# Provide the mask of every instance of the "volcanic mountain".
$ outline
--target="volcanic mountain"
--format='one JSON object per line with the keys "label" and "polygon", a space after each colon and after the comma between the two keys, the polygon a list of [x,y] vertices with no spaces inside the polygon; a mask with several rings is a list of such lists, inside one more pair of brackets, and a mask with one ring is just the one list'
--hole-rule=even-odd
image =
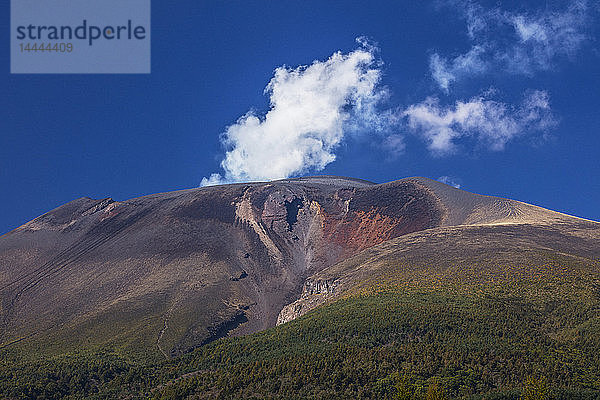
{"label": "volcanic mountain", "polygon": [[[469,282],[470,287],[503,280],[542,279],[555,274],[583,274],[596,282],[600,271],[600,224],[512,200],[472,194],[426,178],[409,178],[383,184],[332,176],[320,176],[269,182],[214,186],[151,195],[129,200],[79,198],[57,208],[0,237],[0,342],[2,347],[28,344],[49,353],[108,345],[162,357],[174,357],[225,336],[237,336],[257,332],[292,320],[320,305],[386,282],[404,286],[433,284],[437,282]],[[570,271],[558,259],[586,261]],[[536,267],[533,276],[524,270],[533,263]]]}

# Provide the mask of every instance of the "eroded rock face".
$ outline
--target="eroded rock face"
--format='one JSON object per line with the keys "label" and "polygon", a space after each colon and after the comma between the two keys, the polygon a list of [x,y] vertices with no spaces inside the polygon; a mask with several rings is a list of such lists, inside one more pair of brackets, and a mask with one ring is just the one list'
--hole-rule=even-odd
{"label": "eroded rock face", "polygon": [[280,313],[277,320],[277,325],[283,324],[299,317],[305,314],[311,310],[321,305],[334,296],[338,282],[335,280],[315,280],[307,279],[305,282],[302,293],[299,299],[283,308]]}

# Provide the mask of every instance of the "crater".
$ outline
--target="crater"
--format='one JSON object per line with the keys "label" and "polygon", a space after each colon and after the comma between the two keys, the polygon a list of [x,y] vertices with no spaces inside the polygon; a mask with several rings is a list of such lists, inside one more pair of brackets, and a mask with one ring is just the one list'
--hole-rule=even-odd
{"label": "crater", "polygon": [[303,208],[303,204],[302,199],[295,197],[291,201],[285,200],[284,203],[287,212],[286,216],[286,220],[288,225],[288,231],[291,232],[293,231],[293,226],[297,221],[299,209]]}

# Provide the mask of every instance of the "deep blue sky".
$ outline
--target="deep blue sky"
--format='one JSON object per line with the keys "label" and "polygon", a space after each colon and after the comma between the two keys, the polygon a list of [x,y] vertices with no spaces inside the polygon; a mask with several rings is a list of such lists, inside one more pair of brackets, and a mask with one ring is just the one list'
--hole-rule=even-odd
{"label": "deep blue sky", "polygon": [[[349,52],[357,48],[355,38],[363,34],[378,44],[383,83],[390,91],[389,107],[405,108],[435,94],[448,107],[458,100],[466,101],[493,86],[501,102],[518,104],[525,89],[543,90],[549,93],[552,112],[558,122],[543,141],[526,136],[510,141],[502,152],[465,144],[455,154],[433,156],[419,136],[406,132],[404,153],[392,156],[366,134],[359,138],[347,138],[336,152],[337,160],[318,173],[341,175],[383,182],[410,176],[453,177],[467,191],[508,197],[590,219],[600,220],[600,161],[600,60],[597,3],[588,3],[588,18],[582,32],[586,38],[571,55],[552,57],[550,66],[528,74],[503,73],[501,65],[491,67],[491,72],[458,81],[447,95],[434,83],[429,68],[430,56],[435,52],[449,59],[468,51],[473,44],[467,34],[466,21],[455,9],[418,2],[287,1],[283,2],[193,1],[152,2],[152,73],[148,75],[10,75],[9,70],[9,1],[0,5],[5,20],[0,50],[2,65],[0,80],[0,180],[1,194],[0,233],[4,233],[61,204],[82,196],[121,199],[197,186],[203,177],[218,171],[224,152],[218,136],[248,110],[268,111],[268,98],[262,93],[276,67],[306,65],[315,60],[325,60],[336,51]],[[545,3],[544,9],[519,8],[518,2],[502,2],[502,9],[531,16],[554,8],[562,11],[560,3]]]}

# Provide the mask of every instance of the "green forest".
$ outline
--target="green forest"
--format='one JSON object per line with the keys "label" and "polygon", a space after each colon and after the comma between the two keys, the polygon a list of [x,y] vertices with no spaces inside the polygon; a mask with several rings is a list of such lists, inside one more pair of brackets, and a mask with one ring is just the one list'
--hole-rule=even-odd
{"label": "green forest", "polygon": [[593,282],[584,283],[567,280],[557,285],[532,280],[510,288],[489,286],[479,290],[451,287],[411,288],[389,285],[360,291],[319,308],[289,323],[245,337],[221,339],[180,357],[162,361],[109,346],[84,351],[50,355],[13,345],[2,350],[0,365],[0,394],[7,399],[56,399],[60,398],[244,399],[600,399],[600,291]]}

